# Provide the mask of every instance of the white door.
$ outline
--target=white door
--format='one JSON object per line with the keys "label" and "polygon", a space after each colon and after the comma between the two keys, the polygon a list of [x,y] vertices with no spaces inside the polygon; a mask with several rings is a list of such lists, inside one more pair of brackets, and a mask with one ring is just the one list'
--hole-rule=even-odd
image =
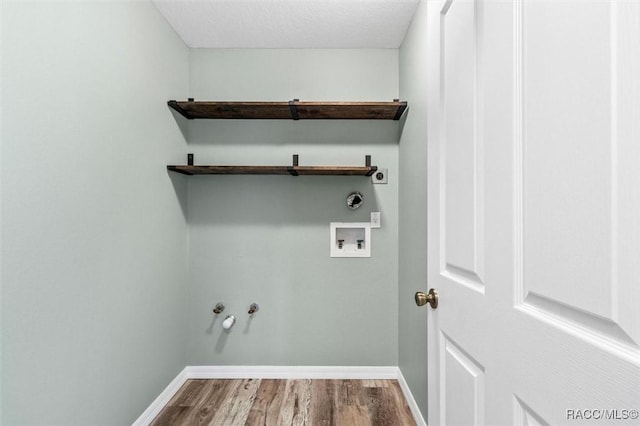
{"label": "white door", "polygon": [[439,290],[439,308],[428,310],[429,425],[479,425],[640,424],[640,300],[640,0],[428,0],[429,26],[428,195],[429,286]]}

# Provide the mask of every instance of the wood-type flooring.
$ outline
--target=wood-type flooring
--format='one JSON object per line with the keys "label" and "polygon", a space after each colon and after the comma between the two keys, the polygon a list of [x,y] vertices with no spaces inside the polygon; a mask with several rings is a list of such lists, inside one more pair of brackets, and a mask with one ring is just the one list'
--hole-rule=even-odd
{"label": "wood-type flooring", "polygon": [[396,380],[333,380],[219,379],[214,380],[194,379],[186,382],[151,424],[155,426],[188,426],[203,425],[226,426],[411,426],[416,425],[402,392]]}

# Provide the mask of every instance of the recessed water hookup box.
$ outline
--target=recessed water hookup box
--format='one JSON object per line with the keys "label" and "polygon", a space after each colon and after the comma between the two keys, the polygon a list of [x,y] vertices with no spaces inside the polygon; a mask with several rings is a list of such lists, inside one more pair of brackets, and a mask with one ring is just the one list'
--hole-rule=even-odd
{"label": "recessed water hookup box", "polygon": [[330,225],[330,257],[371,257],[371,226],[370,222],[358,223],[331,222]]}

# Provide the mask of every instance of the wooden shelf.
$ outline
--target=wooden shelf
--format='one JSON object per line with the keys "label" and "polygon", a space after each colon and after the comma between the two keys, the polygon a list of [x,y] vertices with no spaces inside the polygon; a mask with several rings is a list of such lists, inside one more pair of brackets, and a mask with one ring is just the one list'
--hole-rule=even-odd
{"label": "wooden shelf", "polygon": [[289,175],[288,166],[213,166],[177,165],[170,165],[166,167],[168,170],[187,175],[205,175],[220,174],[224,175],[237,174],[254,174],[263,175],[267,174],[276,175]]}
{"label": "wooden shelf", "polygon": [[200,166],[190,165],[170,165],[166,168],[171,171],[187,175],[290,175],[294,176],[301,175],[330,175],[353,176],[370,176],[377,171],[377,166],[371,166],[367,167],[349,166],[222,166],[204,165]]}
{"label": "wooden shelf", "polygon": [[301,102],[297,99],[287,102],[233,102],[195,101],[191,99],[187,101],[178,101],[172,100],[168,101],[168,106],[172,108],[188,119],[291,119],[295,120],[310,119],[363,119],[386,120],[399,120],[407,107],[407,102],[396,100],[392,102]]}
{"label": "wooden shelf", "polygon": [[324,175],[353,176],[371,176],[378,170],[377,166],[370,166],[370,156],[365,157],[366,166],[298,166],[298,155],[293,155],[293,166],[245,166],[199,165],[168,165],[167,170],[187,175],[290,175],[294,176],[313,175],[320,176]]}

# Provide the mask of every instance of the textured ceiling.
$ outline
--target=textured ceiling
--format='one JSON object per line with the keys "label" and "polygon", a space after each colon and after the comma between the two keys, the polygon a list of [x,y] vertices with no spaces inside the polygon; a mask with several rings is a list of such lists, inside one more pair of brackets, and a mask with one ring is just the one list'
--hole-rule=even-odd
{"label": "textured ceiling", "polygon": [[154,4],[189,47],[196,48],[399,48],[418,4],[418,0],[153,0]]}

